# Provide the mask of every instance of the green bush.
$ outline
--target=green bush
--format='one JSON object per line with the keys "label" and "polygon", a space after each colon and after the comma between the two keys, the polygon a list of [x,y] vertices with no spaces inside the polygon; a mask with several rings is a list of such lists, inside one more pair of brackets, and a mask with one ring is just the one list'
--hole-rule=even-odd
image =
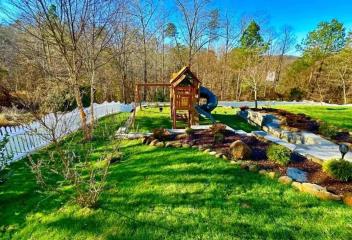
{"label": "green bush", "polygon": [[286,165],[290,162],[291,156],[291,151],[285,147],[280,145],[275,144],[271,144],[267,150],[267,155],[268,159],[275,162],[285,166]]}
{"label": "green bush", "polygon": [[337,135],[339,131],[340,130],[336,127],[328,124],[324,122],[320,123],[319,129],[319,133],[324,136],[331,138]]}
{"label": "green bush", "polygon": [[304,97],[305,95],[303,91],[299,88],[296,87],[291,89],[289,94],[290,98],[290,100],[292,100],[301,101]]}
{"label": "green bush", "polygon": [[224,134],[219,132],[215,134],[214,135],[214,143],[219,144],[219,143],[223,143],[223,142],[225,138]]}
{"label": "green bush", "polygon": [[4,138],[0,140],[0,171],[1,171],[10,163],[12,159],[12,155],[8,155],[5,148],[7,143],[9,142],[9,135],[7,134],[5,134]]}
{"label": "green bush", "polygon": [[326,161],[323,165],[323,170],[332,177],[339,180],[343,181],[347,181],[352,180],[352,163],[348,161],[344,160],[338,160],[334,159],[336,160],[332,160]]}
{"label": "green bush", "polygon": [[188,126],[185,130],[185,132],[188,136],[192,136],[194,134],[195,130],[189,127]]}
{"label": "green bush", "polygon": [[170,138],[170,134],[169,131],[164,128],[157,128],[153,130],[153,137],[158,140],[163,142],[168,140]]}
{"label": "green bush", "polygon": [[214,135],[218,133],[224,133],[226,129],[226,125],[219,123],[215,123],[217,124],[213,124],[210,128],[211,131]]}
{"label": "green bush", "polygon": [[[64,111],[63,112],[67,111],[71,111],[78,107],[74,96],[68,92],[65,93],[67,96],[64,101],[60,107],[60,111]],[[88,86],[82,86],[81,88],[80,86],[80,90],[82,101],[83,107],[85,107],[85,108],[90,106],[91,97],[90,92],[90,87]]]}

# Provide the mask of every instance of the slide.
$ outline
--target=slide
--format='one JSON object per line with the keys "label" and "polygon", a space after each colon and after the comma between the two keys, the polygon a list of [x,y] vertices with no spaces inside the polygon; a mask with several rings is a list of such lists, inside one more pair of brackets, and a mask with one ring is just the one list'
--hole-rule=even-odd
{"label": "slide", "polygon": [[200,98],[205,98],[207,101],[207,103],[202,105],[199,105],[195,106],[196,111],[202,116],[209,119],[214,123],[216,122],[214,118],[211,114],[211,111],[215,109],[217,107],[218,101],[216,95],[207,88],[206,88],[202,86],[200,88]]}

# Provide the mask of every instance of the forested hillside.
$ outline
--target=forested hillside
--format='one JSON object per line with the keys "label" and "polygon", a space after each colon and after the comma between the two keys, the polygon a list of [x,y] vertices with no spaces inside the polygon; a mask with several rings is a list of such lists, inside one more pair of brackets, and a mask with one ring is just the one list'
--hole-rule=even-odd
{"label": "forested hillside", "polygon": [[[2,15],[5,16],[0,27],[0,83],[12,92],[20,92],[22,96],[27,94],[37,96],[45,92],[46,101],[60,97],[63,102],[71,101],[82,106],[81,95],[94,95],[93,99],[98,102],[115,100],[130,102],[134,100],[134,85],[140,82],[168,82],[172,73],[178,71],[182,66],[189,65],[207,87],[211,88],[221,100],[281,99],[292,100],[304,99],[340,103],[349,103],[352,97],[351,71],[352,50],[348,30],[337,20],[322,22],[311,31],[302,42],[297,42],[294,30],[288,26],[277,29],[272,28],[269,22],[262,15],[237,15],[215,9],[209,0],[173,1],[174,8],[166,7],[163,1],[89,0],[79,1],[11,0],[2,6]],[[146,90],[144,98],[151,101],[162,100],[168,97],[167,90],[159,89]],[[292,51],[300,54],[300,57],[289,56]]]}

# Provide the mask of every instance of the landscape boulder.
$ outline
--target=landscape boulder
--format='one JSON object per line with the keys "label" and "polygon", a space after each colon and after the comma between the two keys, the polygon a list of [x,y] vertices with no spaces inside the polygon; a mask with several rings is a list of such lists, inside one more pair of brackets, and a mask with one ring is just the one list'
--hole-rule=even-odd
{"label": "landscape boulder", "polygon": [[149,145],[152,146],[157,146],[155,145],[159,142],[157,141],[159,140],[155,139],[151,141]]}
{"label": "landscape boulder", "polygon": [[352,193],[350,192],[346,193],[343,195],[343,202],[347,205],[351,207],[352,207]]}
{"label": "landscape boulder", "polygon": [[287,176],[281,176],[278,180],[280,183],[289,185],[290,184],[293,182],[292,178],[291,178]]}
{"label": "landscape boulder", "polygon": [[183,139],[188,138],[188,135],[185,133],[181,133],[183,134],[177,134],[175,138],[176,140],[180,140]]}
{"label": "landscape boulder", "polygon": [[192,146],[190,144],[184,143],[182,145],[183,148],[190,148]]}
{"label": "landscape boulder", "polygon": [[258,172],[258,170],[259,170],[257,165],[249,165],[248,168],[249,171],[252,172]]}
{"label": "landscape boulder", "polygon": [[232,152],[232,156],[234,159],[245,160],[243,159],[248,159],[251,157],[252,153],[252,151],[250,147],[246,144],[240,140],[238,140],[234,142],[230,145],[231,154]]}
{"label": "landscape boulder", "polygon": [[337,195],[331,193],[326,190],[327,189],[323,187],[316,184],[308,183],[302,183],[300,191],[305,192],[313,195],[323,200],[334,200],[338,201],[341,200],[341,197]]}

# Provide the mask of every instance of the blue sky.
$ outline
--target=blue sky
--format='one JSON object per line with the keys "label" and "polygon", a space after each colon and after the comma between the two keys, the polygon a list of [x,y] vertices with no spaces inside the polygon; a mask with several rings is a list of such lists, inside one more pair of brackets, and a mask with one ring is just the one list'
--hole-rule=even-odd
{"label": "blue sky", "polygon": [[[288,25],[292,27],[297,37],[297,41],[300,42],[305,37],[307,33],[315,28],[320,21],[329,21],[333,18],[337,18],[340,22],[344,23],[348,31],[352,29],[352,0],[212,0],[212,7],[217,8],[223,13],[227,12],[230,16],[234,16],[234,21],[238,21],[239,16],[244,14],[249,15],[258,15],[265,16],[269,21],[266,25],[278,30],[284,25]],[[165,8],[175,9],[175,7],[172,0],[159,0],[165,3]],[[2,3],[4,3],[8,0],[0,0],[0,8]],[[0,10],[0,20],[2,18]],[[173,11],[171,10],[171,16]],[[297,54],[295,51],[293,54]]]}
{"label": "blue sky", "polygon": [[315,28],[320,21],[328,21],[335,18],[344,23],[347,29],[351,31],[352,25],[352,0],[222,0],[218,1],[214,1],[214,6],[220,9],[226,10],[235,14],[240,15],[244,13],[249,14],[261,13],[267,15],[270,21],[270,25],[277,29],[284,25],[288,25],[292,26],[299,40],[302,39],[307,33]]}

